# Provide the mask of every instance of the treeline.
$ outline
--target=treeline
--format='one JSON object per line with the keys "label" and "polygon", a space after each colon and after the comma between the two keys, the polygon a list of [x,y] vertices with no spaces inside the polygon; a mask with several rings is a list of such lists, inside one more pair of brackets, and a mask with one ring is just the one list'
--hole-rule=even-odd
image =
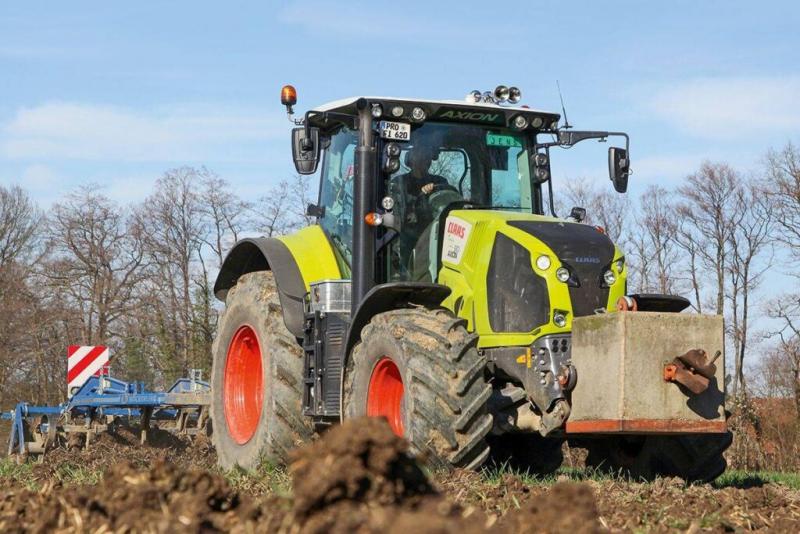
{"label": "treeline", "polygon": [[43,212],[20,186],[0,187],[0,404],[4,409],[21,399],[39,403],[61,402],[66,396],[66,349],[69,344],[110,345],[113,354],[112,372],[128,379],[143,380],[152,386],[168,386],[176,377],[187,376],[190,368],[202,368],[208,378],[218,310],[212,293],[214,277],[229,247],[244,235],[278,235],[310,223],[304,214],[310,191],[308,179],[300,177],[280,183],[254,202],[237,196],[228,183],[209,170],[185,167],[167,171],[156,183],[150,195],[140,204],[122,205],[112,200],[96,185],[80,187]]}
{"label": "treeline", "polygon": [[[112,200],[97,185],[79,188],[43,212],[20,186],[0,187],[0,406],[7,407],[18,399],[53,403],[65,397],[65,350],[69,344],[106,344],[113,348],[115,374],[163,387],[192,368],[210,369],[210,355],[219,307],[212,294],[214,276],[231,243],[246,235],[277,235],[310,223],[304,208],[315,191],[308,179],[299,176],[272,187],[264,197],[254,200],[241,198],[223,179],[208,170],[185,167],[165,172],[143,203],[122,205]],[[690,299],[695,312],[723,314],[726,318],[731,391],[743,399],[749,394],[789,398],[800,414],[800,252],[800,151],[792,145],[767,153],[757,171],[746,173],[722,163],[705,162],[673,189],[651,185],[638,197],[615,194],[609,186],[580,180],[557,184],[559,213],[564,216],[573,205],[587,208],[589,223],[602,226],[625,252],[630,272],[629,292],[680,294]],[[780,273],[780,282],[766,282]]]}

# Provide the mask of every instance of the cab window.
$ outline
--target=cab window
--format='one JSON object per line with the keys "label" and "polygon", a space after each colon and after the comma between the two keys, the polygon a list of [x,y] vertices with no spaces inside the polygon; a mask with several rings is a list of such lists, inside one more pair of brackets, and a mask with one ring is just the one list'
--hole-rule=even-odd
{"label": "cab window", "polygon": [[319,219],[319,224],[327,234],[333,243],[339,255],[344,261],[349,270],[352,261],[353,195],[353,189],[355,170],[355,149],[357,142],[357,131],[343,127],[330,137],[330,143],[326,151],[322,168],[320,196],[319,205],[325,209],[324,215]]}

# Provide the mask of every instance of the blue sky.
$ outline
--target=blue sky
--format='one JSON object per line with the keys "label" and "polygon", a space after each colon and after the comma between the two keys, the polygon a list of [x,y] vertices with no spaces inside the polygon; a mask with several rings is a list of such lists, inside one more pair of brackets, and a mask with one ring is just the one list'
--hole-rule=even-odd
{"label": "blue sky", "polygon": [[[99,183],[115,200],[141,200],[164,169],[186,164],[208,166],[230,181],[244,196],[258,196],[273,183],[290,174],[289,127],[278,99],[280,85],[293,82],[300,94],[299,110],[356,93],[458,99],[472,89],[489,89],[501,82],[520,86],[524,102],[534,107],[559,110],[555,79],[560,80],[572,124],[579,128],[624,130],[632,134],[633,194],[649,183],[672,184],[695,169],[701,159],[725,160],[746,170],[756,168],[766,148],[800,140],[800,2],[707,1],[653,2],[514,2],[502,3],[472,2],[308,2],[5,2],[0,11],[0,184],[22,183],[45,206],[80,183]],[[593,144],[553,158],[555,180],[576,176],[595,178],[607,188],[605,146]]]}

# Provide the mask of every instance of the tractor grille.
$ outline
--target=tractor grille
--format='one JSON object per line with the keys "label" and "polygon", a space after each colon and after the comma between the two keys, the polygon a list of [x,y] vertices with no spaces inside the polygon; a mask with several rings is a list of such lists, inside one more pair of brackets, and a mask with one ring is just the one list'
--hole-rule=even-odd
{"label": "tractor grille", "polygon": [[487,289],[490,327],[495,332],[529,332],[548,321],[549,309],[549,297],[545,279],[537,275],[533,270],[529,251],[505,235],[498,233],[494,245],[487,276]]}
{"label": "tractor grille", "polygon": [[609,288],[604,286],[602,278],[604,270],[610,266],[614,253],[614,245],[606,235],[589,225],[569,223],[526,221],[514,221],[507,224],[530,234],[545,243],[572,272],[577,283],[569,285],[569,292],[574,316],[593,315],[598,308],[606,309],[608,298]]}

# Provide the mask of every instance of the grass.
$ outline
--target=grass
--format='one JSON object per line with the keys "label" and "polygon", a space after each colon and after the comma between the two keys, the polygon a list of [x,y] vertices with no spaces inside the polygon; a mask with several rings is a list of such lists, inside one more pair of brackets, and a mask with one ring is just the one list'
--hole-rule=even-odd
{"label": "grass", "polygon": [[291,496],[291,479],[286,468],[263,460],[262,462],[254,472],[248,472],[238,468],[228,471],[219,470],[219,473],[236,489],[240,492],[260,495],[265,494],[274,494],[280,496],[287,497]]}
{"label": "grass", "polygon": [[33,472],[33,466],[29,463],[25,463],[19,464],[15,461],[4,457],[0,459],[0,481],[4,481],[8,480],[23,484],[28,489],[33,491],[38,488]]}
{"label": "grass", "polygon": [[[248,472],[238,469],[227,471],[218,471],[233,487],[242,492],[256,495],[273,494],[280,496],[291,496],[291,478],[286,468],[265,461],[253,472]],[[482,469],[481,476],[484,482],[490,486],[498,486],[506,475],[512,475],[527,485],[551,485],[559,481],[568,480],[572,481],[627,482],[622,477],[590,469],[562,468],[552,475],[539,476],[513,469],[507,465]],[[741,488],[759,487],[771,483],[779,484],[794,490],[800,490],[800,473],[765,471],[752,471],[728,470],[711,485],[718,490],[726,487]],[[20,483],[32,490],[38,488],[41,482],[38,478],[34,469],[35,463],[29,462],[19,464],[13,459],[0,457],[0,481],[9,480]],[[97,484],[102,478],[102,470],[89,468],[71,463],[63,463],[56,468],[54,479],[68,485]],[[432,473],[433,478],[440,480],[447,476],[440,473]]]}
{"label": "grass", "polygon": [[[558,481],[566,480],[575,481],[585,481],[590,480],[600,482],[608,481],[623,482],[631,482],[623,477],[599,470],[575,468],[561,468],[554,474],[542,476],[532,475],[526,472],[514,470],[506,465],[497,467],[485,468],[481,473],[488,484],[498,485],[504,476],[513,475],[527,485],[550,485]],[[794,472],[759,471],[746,471],[729,469],[713,482],[712,486],[717,489],[730,487],[743,489],[762,486],[771,483],[782,485],[794,490],[800,490],[800,473]]]}
{"label": "grass", "polygon": [[728,470],[713,483],[714,488],[734,487],[737,488],[744,488],[757,487],[769,483],[774,483],[781,484],[795,490],[800,490],[800,473],[784,472],[762,471],[753,472],[734,470]]}
{"label": "grass", "polygon": [[[40,487],[42,480],[40,480],[35,471],[36,463],[30,462],[18,463],[15,459],[2,457],[0,461],[0,481],[9,480],[22,484],[29,490],[36,490]],[[93,469],[69,463],[63,463],[56,468],[53,479],[67,485],[95,485],[102,479],[103,473],[101,469]]]}
{"label": "grass", "polygon": [[599,470],[588,468],[575,468],[563,467],[558,469],[555,473],[547,475],[534,475],[527,472],[514,469],[505,464],[500,466],[484,468],[481,472],[487,483],[492,484],[499,484],[504,476],[511,475],[517,478],[527,485],[551,485],[557,482],[566,480],[573,481],[585,481],[590,480],[599,482],[608,481],[621,481],[625,479],[614,474]]}

